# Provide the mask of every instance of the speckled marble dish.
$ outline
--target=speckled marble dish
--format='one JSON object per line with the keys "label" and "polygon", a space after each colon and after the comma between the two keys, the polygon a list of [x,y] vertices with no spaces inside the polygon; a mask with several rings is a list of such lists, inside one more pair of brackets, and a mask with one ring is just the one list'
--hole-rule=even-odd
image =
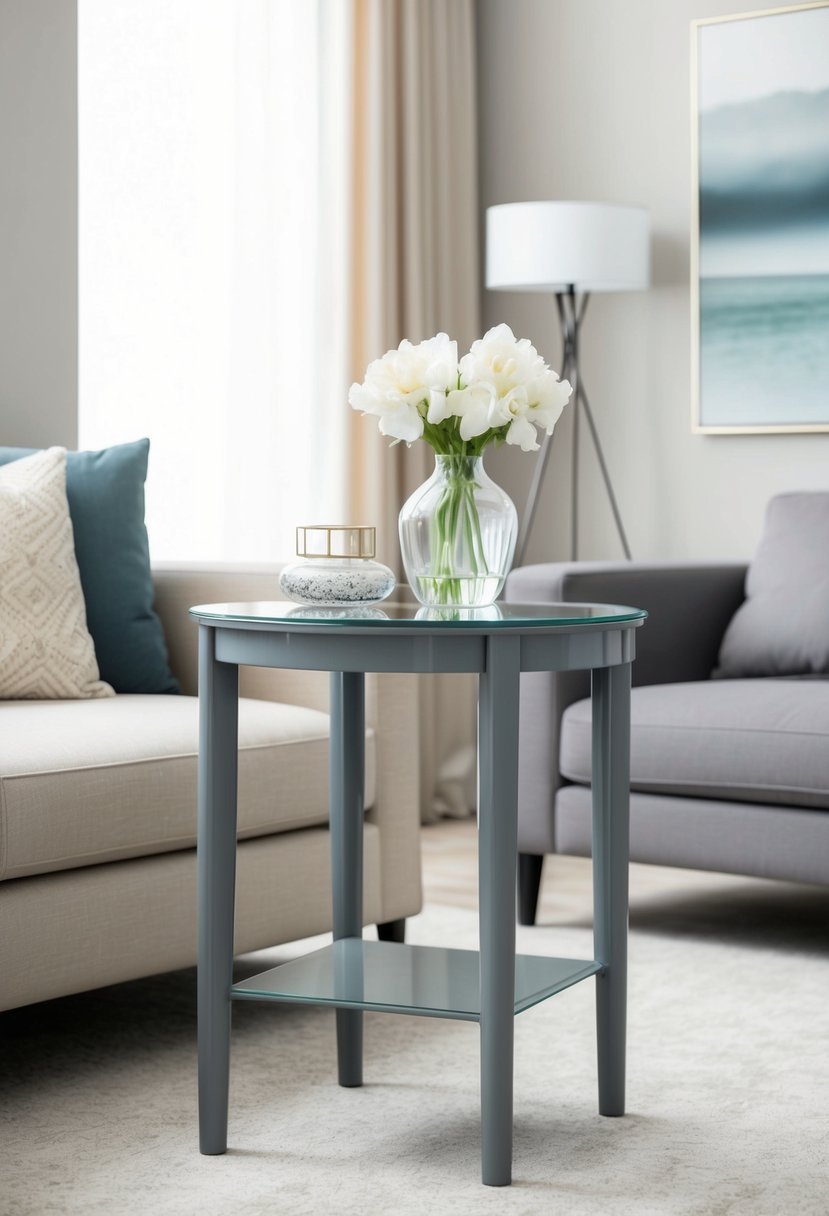
{"label": "speckled marble dish", "polygon": [[374,604],[388,597],[395,588],[395,576],[389,568],[372,559],[358,558],[322,558],[318,560],[304,560],[293,563],[284,569],[279,576],[280,589],[286,597],[297,603],[326,607]]}

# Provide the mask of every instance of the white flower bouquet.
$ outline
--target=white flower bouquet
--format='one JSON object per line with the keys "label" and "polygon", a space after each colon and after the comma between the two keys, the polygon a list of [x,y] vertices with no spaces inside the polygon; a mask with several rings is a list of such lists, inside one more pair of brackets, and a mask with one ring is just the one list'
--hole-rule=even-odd
{"label": "white flower bouquet", "polygon": [[352,384],[348,400],[353,408],[378,418],[380,432],[396,441],[411,443],[422,438],[440,455],[478,456],[491,442],[518,445],[524,451],[538,451],[538,430],[551,434],[573,389],[549,368],[528,339],[517,340],[508,325],[502,323],[473,344],[470,351],[458,362],[457,343],[443,333],[415,345],[407,340],[369,365],[363,384]]}
{"label": "white flower bouquet", "polygon": [[[550,369],[528,339],[517,340],[506,324],[490,329],[459,361],[457,343],[442,333],[416,345],[406,341],[369,365],[363,383],[351,385],[348,401],[353,408],[378,419],[379,431],[396,442],[412,443],[423,438],[437,456],[435,477],[409,500],[401,513],[401,546],[407,574],[418,598],[425,604],[473,606],[494,601],[500,591],[514,551],[516,524],[514,507],[483,472],[481,455],[490,444],[508,443],[529,452],[539,450],[538,432],[551,434],[571,394],[571,386]],[[491,501],[499,496],[509,504],[507,526],[494,528],[499,513]]]}

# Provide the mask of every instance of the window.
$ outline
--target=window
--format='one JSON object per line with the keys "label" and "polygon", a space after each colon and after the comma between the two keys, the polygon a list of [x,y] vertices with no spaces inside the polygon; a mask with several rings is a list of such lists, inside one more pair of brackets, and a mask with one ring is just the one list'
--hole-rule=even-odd
{"label": "window", "polygon": [[349,223],[338,159],[345,157],[342,35],[335,5],[268,0],[79,0],[80,376],[80,444],[92,449],[149,435],[151,444],[146,517],[155,560],[278,560],[292,554],[295,524],[341,518],[345,496],[346,377],[338,291]]}

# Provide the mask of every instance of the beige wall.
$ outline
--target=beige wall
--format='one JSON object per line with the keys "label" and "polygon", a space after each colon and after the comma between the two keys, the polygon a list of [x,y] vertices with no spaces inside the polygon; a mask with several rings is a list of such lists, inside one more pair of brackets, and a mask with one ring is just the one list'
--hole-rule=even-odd
{"label": "beige wall", "polygon": [[31,446],[59,444],[74,448],[77,439],[78,327],[77,224],[77,9],[75,0],[0,0],[0,305],[0,444]]}
{"label": "beige wall", "polygon": [[[479,88],[482,205],[550,197],[638,203],[650,208],[654,232],[653,288],[647,294],[594,296],[583,335],[583,370],[635,557],[746,556],[756,545],[765,501],[779,490],[829,488],[829,435],[716,437],[693,435],[690,429],[690,367],[689,232],[690,216],[689,23],[691,19],[757,9],[758,1],[726,0],[479,0]],[[569,553],[569,428],[560,426],[528,559],[565,558]],[[484,291],[483,314],[487,326],[504,320],[532,339],[554,365],[560,357],[552,299]],[[582,557],[611,558],[622,555],[591,450],[583,432]],[[534,458],[505,448],[487,460],[491,472],[523,507]]]}

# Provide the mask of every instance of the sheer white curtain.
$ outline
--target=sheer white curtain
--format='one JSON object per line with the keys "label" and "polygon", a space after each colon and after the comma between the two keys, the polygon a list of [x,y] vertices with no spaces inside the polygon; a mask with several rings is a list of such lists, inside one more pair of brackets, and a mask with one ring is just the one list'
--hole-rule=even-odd
{"label": "sheer white curtain", "polygon": [[[295,523],[350,519],[377,524],[383,559],[397,565],[396,518],[403,498],[429,472],[429,451],[422,445],[389,449],[371,422],[349,411],[346,390],[370,362],[405,336],[415,341],[444,329],[466,346],[479,333],[474,0],[79,0],[80,266],[80,436],[83,447],[98,447],[148,434],[152,442],[147,513],[153,559],[272,561],[291,555]],[[474,683],[462,677],[438,677],[418,684],[423,814],[466,813],[474,798]]]}
{"label": "sheer white curtain", "polygon": [[347,333],[340,308],[349,259],[350,6],[327,0],[79,0],[80,375],[80,444],[91,449],[148,435],[152,443],[146,514],[154,559],[273,561],[291,555],[295,524],[346,515]]}

